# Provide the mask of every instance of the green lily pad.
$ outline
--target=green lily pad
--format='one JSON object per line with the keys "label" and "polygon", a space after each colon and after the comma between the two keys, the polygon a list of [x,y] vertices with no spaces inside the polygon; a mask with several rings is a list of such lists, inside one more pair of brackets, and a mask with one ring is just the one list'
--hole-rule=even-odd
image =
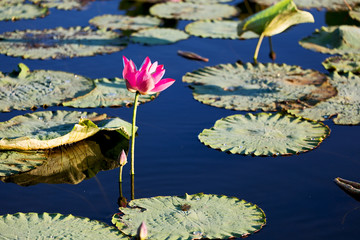
{"label": "green lily pad", "polygon": [[47,155],[43,152],[27,152],[7,151],[0,151],[0,177],[9,176],[11,175],[29,171],[36,168],[36,167],[41,166],[47,159]]}
{"label": "green lily pad", "polygon": [[354,54],[350,55],[346,54],[347,55],[337,56],[333,56],[326,59],[322,64],[326,69],[335,71],[340,72],[345,72],[343,73],[351,72],[356,74],[360,74],[360,54]]}
{"label": "green lily pad", "polygon": [[128,239],[115,228],[116,227],[109,226],[104,223],[86,218],[80,217],[76,217],[72,215],[64,215],[57,213],[52,214],[44,212],[46,213],[22,213],[8,214],[0,216],[0,229],[3,239],[78,239],[76,240],[84,239],[88,240],[92,239],[95,240],[124,239]]}
{"label": "green lily pad", "polygon": [[166,239],[170,240],[181,239],[198,239],[202,238],[217,239],[225,239],[233,237],[244,237],[260,230],[266,223],[265,213],[257,206],[253,204],[237,198],[220,195],[197,193],[199,194],[180,196],[163,196],[150,198],[136,199],[129,202],[129,208],[120,208],[122,215],[115,214],[112,221],[124,233],[131,236],[136,236],[137,229],[140,225],[142,221],[146,222],[148,233],[148,239]]}
{"label": "green lily pad", "polygon": [[15,5],[20,4],[25,2],[25,0],[0,0],[0,6],[13,5]]}
{"label": "green lily pad", "polygon": [[312,70],[305,70],[297,66],[279,65],[271,63],[254,65],[250,63],[242,64],[234,63],[236,64],[222,64],[197,70],[183,76],[183,81],[188,83],[193,90],[193,95],[196,100],[209,105],[228,109],[250,111],[260,110],[267,111],[274,111],[280,108],[283,109],[301,108],[308,105],[312,105],[336,95],[336,89],[329,84],[327,76],[319,72]]}
{"label": "green lily pad", "polygon": [[159,45],[170,44],[174,43],[178,41],[187,39],[190,36],[183,31],[175,29],[169,28],[151,28],[147,29],[141,30],[132,34],[130,40],[135,43],[140,43],[146,45]]}
{"label": "green lily pad", "polygon": [[99,30],[95,31],[88,27],[72,27],[67,29],[60,27],[54,29],[36,30],[29,30],[0,33],[0,53],[12,56],[33,59],[47,59],[49,58],[58,59],[70,57],[91,56],[98,54],[103,54],[116,52],[122,50],[125,46],[124,40],[120,38],[120,35],[111,31]]}
{"label": "green lily pad", "polygon": [[226,117],[216,121],[215,125],[210,129],[204,129],[198,136],[200,141],[211,148],[235,154],[240,154],[258,156],[267,156],[290,155],[306,152],[315,148],[330,134],[330,129],[324,124],[314,121],[308,120],[288,114],[274,113],[263,113],[253,114],[249,113],[245,115],[238,114]]}
{"label": "green lily pad", "polygon": [[44,6],[50,8],[55,8],[63,10],[70,10],[75,9],[79,10],[83,8],[89,4],[89,2],[92,2],[96,0],[29,0],[31,1],[42,6]]}
{"label": "green lily pad", "polygon": [[71,99],[75,97],[80,96],[90,91],[94,88],[94,84],[90,79],[70,73],[46,70],[40,70],[30,71],[25,64],[19,64],[19,72],[15,72],[5,75],[0,72],[0,110],[6,112],[14,109],[19,110],[23,110],[32,108],[36,108],[40,106],[51,106],[56,105],[65,100]]}
{"label": "green lily pad", "polygon": [[0,21],[6,20],[10,20],[29,19],[33,19],[39,17],[43,17],[48,13],[48,9],[46,8],[42,8],[32,4],[19,4],[15,5],[15,4],[8,5],[4,5],[0,4]]}
{"label": "green lily pad", "polygon": [[317,104],[313,107],[302,109],[294,110],[290,110],[291,113],[311,119],[316,120],[323,121],[330,118],[334,117],[333,120],[335,124],[346,125],[355,125],[360,124],[360,77],[350,73],[345,76],[341,76],[336,72],[332,73],[331,83],[337,88],[338,92],[336,96],[325,101]]}
{"label": "green lily pad", "polygon": [[353,19],[359,21],[360,21],[360,7],[357,7],[355,8],[350,11],[349,12],[349,16]]}
{"label": "green lily pad", "polygon": [[184,0],[184,2],[191,2],[201,4],[199,3],[204,4],[209,4],[220,3],[224,3],[234,1],[232,0]]}
{"label": "green lily pad", "polygon": [[0,139],[0,150],[25,150],[48,149],[80,141],[89,137],[102,130],[111,131],[117,131],[129,139],[131,132],[131,124],[119,118],[108,118],[105,114],[99,115],[96,113],[92,113],[72,111],[43,111],[17,116],[5,122],[0,122],[0,130],[1,134]]}
{"label": "green lily pad", "polygon": [[160,25],[162,21],[158,18],[149,16],[136,16],[136,17],[121,15],[115,15],[105,14],[107,15],[103,15],[95,17],[91,19],[90,19],[89,23],[94,25],[99,28],[109,29],[113,30],[117,29],[124,30],[131,30],[138,31],[138,30],[150,28],[155,27]]}
{"label": "green lily pad", "polygon": [[[67,102],[62,102],[63,106],[68,106],[78,108],[88,108],[107,107],[132,106],[134,99],[134,93],[128,92],[125,81],[119,78],[110,79],[102,78],[94,80],[96,86],[94,90],[84,95]],[[143,103],[148,102],[154,99],[157,95],[156,93],[151,95],[140,95],[139,99],[139,103]]]}
{"label": "green lily pad", "polygon": [[192,20],[215,19],[229,18],[237,15],[239,11],[236,7],[225,4],[207,4],[184,2],[169,2],[165,3],[159,3],[152,6],[149,11],[153,15],[161,18],[172,19]]}
{"label": "green lily pad", "polygon": [[322,27],[320,30],[318,29],[310,36],[303,39],[298,42],[302,47],[323,53],[334,54],[360,54],[360,28],[355,26],[340,25],[342,26]]}

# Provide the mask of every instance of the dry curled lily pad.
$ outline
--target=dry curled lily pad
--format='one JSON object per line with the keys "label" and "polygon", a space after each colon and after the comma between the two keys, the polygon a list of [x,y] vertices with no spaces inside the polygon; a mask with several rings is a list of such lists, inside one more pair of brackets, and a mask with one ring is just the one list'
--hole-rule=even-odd
{"label": "dry curled lily pad", "polygon": [[355,26],[342,25],[338,26],[322,27],[320,30],[318,29],[310,36],[303,39],[299,42],[302,47],[323,53],[334,54],[360,54],[360,28]]}
{"label": "dry curled lily pad", "polygon": [[19,64],[19,71],[5,75],[0,72],[0,111],[4,111],[6,112],[14,109],[18,110],[33,109],[42,106],[51,106],[56,105],[65,100],[73,98],[88,92],[94,88],[94,84],[90,79],[70,73],[58,71],[44,70],[40,70],[30,71],[27,66],[23,64]]}
{"label": "dry curled lily pad", "polygon": [[112,131],[117,131],[129,139],[131,132],[131,124],[119,118],[109,118],[104,114],[100,115],[96,113],[92,113],[72,111],[41,111],[17,116],[5,122],[0,122],[0,130],[1,134],[0,139],[0,150],[27,150],[48,149],[80,141],[94,135],[101,130]]}
{"label": "dry curled lily pad", "polygon": [[334,179],[334,182],[346,193],[358,201],[360,201],[360,183],[348,180],[338,177]]}
{"label": "dry curled lily pad", "polygon": [[249,111],[261,110],[268,111],[274,111],[278,109],[292,109],[315,104],[331,97],[337,94],[335,88],[329,84],[329,78],[325,75],[319,72],[312,70],[305,70],[297,66],[279,65],[271,63],[254,65],[250,63],[244,64],[221,64],[216,66],[203,68],[187,74],[183,77],[183,81],[188,83],[193,90],[193,95],[196,100],[209,105],[229,109]]}
{"label": "dry curled lily pad", "polygon": [[77,9],[79,10],[83,8],[91,2],[96,1],[94,0],[29,0],[31,1],[42,6],[48,7],[51,8],[55,8],[63,10],[68,10]]}
{"label": "dry curled lily pad", "polygon": [[183,239],[198,239],[202,238],[211,239],[225,239],[235,237],[245,237],[260,230],[266,223],[265,213],[257,206],[253,204],[237,198],[220,195],[197,193],[199,194],[180,196],[163,196],[150,198],[136,199],[129,202],[129,208],[120,207],[120,211],[125,215],[114,214],[112,222],[124,233],[131,236],[136,236],[136,232],[142,221],[146,222],[149,239],[166,239],[170,240]]}
{"label": "dry curled lily pad", "polygon": [[290,155],[306,152],[315,148],[330,134],[330,129],[324,124],[314,121],[308,120],[288,114],[276,113],[263,113],[253,114],[249,113],[245,115],[238,114],[226,117],[217,121],[211,129],[204,129],[198,136],[200,141],[211,148],[235,154],[251,155],[256,156],[267,156]]}
{"label": "dry curled lily pad", "polygon": [[116,52],[122,50],[125,46],[125,41],[121,39],[119,34],[111,31],[99,30],[95,31],[88,27],[73,27],[66,29],[62,27],[59,27],[54,29],[36,30],[29,30],[0,33],[0,53],[11,56],[20,57],[27,59],[47,59],[49,58],[58,59],[70,57],[92,56],[96,54],[103,54]]}
{"label": "dry curled lily pad", "polygon": [[356,74],[360,74],[360,54],[345,54],[347,55],[337,56],[333,56],[326,59],[322,64],[326,69],[343,73],[351,72]]}
{"label": "dry curled lily pad", "polygon": [[2,239],[75,239],[82,240],[80,239],[93,240],[129,239],[122,234],[115,227],[109,226],[104,223],[86,218],[73,216],[74,215],[64,215],[57,213],[48,213],[22,213],[8,214],[0,216],[0,228]]}
{"label": "dry curled lily pad", "polygon": [[[66,102],[61,103],[65,106],[68,106],[78,108],[88,108],[107,107],[132,106],[134,99],[134,93],[128,92],[125,81],[119,78],[110,79],[102,78],[94,80],[95,86],[93,90],[88,93],[84,95]],[[158,94],[153,94],[151,95],[140,95],[139,100],[140,103],[148,102],[154,99]]]}
{"label": "dry curled lily pad", "polygon": [[183,31],[175,29],[167,28],[151,28],[149,29],[144,29],[139,31],[132,34],[130,40],[135,43],[138,43],[146,45],[159,45],[170,44],[174,43],[178,41],[187,39],[190,36]]}
{"label": "dry curled lily pad", "polygon": [[166,3],[160,3],[156,4],[150,8],[150,14],[161,18],[172,19],[193,20],[216,19],[229,18],[238,15],[238,9],[232,6],[225,4],[205,4],[186,2],[168,2]]}
{"label": "dry curled lily pad", "polygon": [[33,19],[39,17],[44,17],[48,12],[47,8],[42,8],[32,4],[18,4],[4,5],[0,4],[0,21],[7,20],[13,20],[26,19]]}
{"label": "dry curled lily pad", "polygon": [[360,77],[350,73],[344,76],[340,76],[337,72],[333,72],[331,80],[332,84],[337,88],[338,94],[334,97],[327,100],[323,102],[319,103],[312,107],[307,108],[300,110],[290,110],[291,113],[305,117],[310,119],[323,121],[333,117],[334,124],[347,125],[356,125],[360,124]]}
{"label": "dry curled lily pad", "polygon": [[148,16],[134,16],[136,17],[121,15],[115,15],[105,14],[107,15],[103,15],[95,17],[91,19],[90,19],[89,23],[94,25],[99,28],[115,30],[115,29],[126,30],[131,30],[138,31],[138,30],[150,28],[158,26],[161,24],[161,20],[159,18]]}

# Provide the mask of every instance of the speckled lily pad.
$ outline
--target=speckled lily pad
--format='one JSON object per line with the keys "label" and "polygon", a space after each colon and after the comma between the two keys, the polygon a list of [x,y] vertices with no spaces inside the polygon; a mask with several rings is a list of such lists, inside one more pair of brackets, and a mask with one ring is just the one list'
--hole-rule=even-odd
{"label": "speckled lily pad", "polygon": [[0,6],[11,5],[15,5],[20,4],[25,2],[25,0],[0,0]]}
{"label": "speckled lily pad", "polygon": [[265,213],[257,206],[253,204],[237,198],[220,195],[197,193],[199,194],[180,196],[163,196],[150,198],[136,199],[129,202],[129,207],[125,208],[121,207],[120,210],[124,215],[115,214],[112,221],[124,233],[131,236],[135,236],[138,227],[144,220],[148,230],[148,239],[165,239],[169,240],[186,239],[226,239],[234,237],[245,237],[260,230],[266,223]]}
{"label": "speckled lily pad", "polygon": [[161,18],[174,19],[192,20],[215,19],[229,18],[238,15],[238,9],[232,6],[225,4],[201,4],[185,2],[169,2],[163,3],[156,4],[149,9],[151,14]]}
{"label": "speckled lily pad", "polygon": [[159,45],[170,44],[174,43],[178,41],[187,39],[190,36],[183,31],[175,29],[167,28],[149,28],[151,29],[147,29],[141,30],[132,34],[130,40],[135,43],[138,43],[146,45]]}
{"label": "speckled lily pad", "polygon": [[355,26],[340,25],[340,26],[322,27],[320,30],[318,29],[310,36],[303,39],[298,43],[305,48],[309,49],[323,53],[336,54],[360,54],[360,28]]}
{"label": "speckled lily pad", "polygon": [[317,147],[330,133],[330,129],[324,124],[317,122],[308,120],[288,114],[272,113],[264,113],[252,114],[250,113],[245,115],[237,114],[218,120],[211,129],[204,129],[198,136],[200,141],[211,148],[235,154],[239,154],[259,156],[272,156],[297,154],[311,150]]}
{"label": "speckled lily pad", "polygon": [[6,20],[10,20],[29,19],[33,19],[39,17],[44,17],[48,12],[47,8],[42,8],[32,4],[20,4],[2,5],[0,2],[0,21]]}
{"label": "speckled lily pad", "polygon": [[129,239],[119,232],[115,227],[109,226],[104,223],[86,218],[80,217],[76,217],[72,215],[64,215],[57,213],[52,214],[50,213],[17,213],[13,214],[8,214],[0,216],[0,231],[3,239],[72,239],[83,240],[81,239],[92,240]]}
{"label": "speckled lily pad", "polygon": [[138,30],[150,28],[155,27],[160,25],[162,21],[158,18],[149,16],[136,16],[136,17],[121,15],[115,15],[105,14],[107,15],[103,15],[95,17],[91,19],[90,19],[89,23],[94,25],[98,27],[99,28],[115,30],[115,29],[126,30],[131,30],[138,31]]}
{"label": "speckled lily pad", "polygon": [[94,0],[29,0],[31,1],[42,6],[48,7],[51,8],[55,8],[65,10],[70,10],[75,9],[79,10],[86,6],[91,2],[96,1]]}
{"label": "speckled lily pad", "polygon": [[[107,107],[130,106],[133,104],[134,98],[134,93],[132,93],[127,90],[125,80],[117,78],[111,79],[102,78],[94,80],[96,86],[94,90],[83,96],[79,97],[67,102],[63,102],[63,106],[69,106],[79,108],[86,108]],[[153,94],[151,95],[140,95],[139,99],[139,103],[144,103],[153,100],[158,94]]]}
{"label": "speckled lily pad", "polygon": [[54,29],[38,30],[29,30],[0,33],[0,53],[12,56],[33,59],[45,59],[50,58],[57,59],[70,57],[91,56],[98,54],[103,54],[116,52],[122,50],[125,44],[124,40],[120,38],[120,35],[111,31],[99,30],[95,31],[88,27],[72,27],[67,29],[60,27]]}
{"label": "speckled lily pad", "polygon": [[329,84],[328,77],[321,73],[313,70],[305,70],[297,66],[279,65],[271,63],[254,65],[250,63],[244,64],[222,64],[215,66],[203,68],[187,74],[183,77],[183,81],[189,83],[193,91],[194,98],[202,103],[217,107],[229,109],[251,111],[259,110],[270,111],[274,111],[280,108],[289,109],[312,105],[336,95],[336,89]]}
{"label": "speckled lily pad", "polygon": [[345,73],[350,72],[358,74],[360,73],[360,54],[354,54],[350,55],[346,54],[347,55],[337,56],[333,56],[326,59],[322,64],[325,68],[329,70],[333,70],[339,72],[343,72]]}

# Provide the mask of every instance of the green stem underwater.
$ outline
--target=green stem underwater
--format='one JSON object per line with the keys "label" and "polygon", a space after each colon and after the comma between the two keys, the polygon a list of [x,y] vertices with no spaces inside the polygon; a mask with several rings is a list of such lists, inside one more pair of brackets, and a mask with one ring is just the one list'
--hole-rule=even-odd
{"label": "green stem underwater", "polygon": [[140,94],[139,92],[136,92],[135,96],[134,105],[133,113],[132,126],[131,147],[131,171],[130,175],[134,175],[134,158],[135,140],[135,134],[136,116],[138,103],[138,99]]}

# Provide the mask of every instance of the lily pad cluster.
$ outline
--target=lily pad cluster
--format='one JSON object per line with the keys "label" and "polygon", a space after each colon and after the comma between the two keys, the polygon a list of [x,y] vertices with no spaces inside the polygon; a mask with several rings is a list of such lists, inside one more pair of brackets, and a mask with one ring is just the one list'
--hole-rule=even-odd
{"label": "lily pad cluster", "polygon": [[36,5],[32,4],[28,4],[22,3],[25,1],[23,0],[16,0],[12,1],[8,0],[0,1],[0,21],[7,20],[13,20],[11,21],[22,19],[33,19],[39,17],[43,17],[48,13],[48,9],[45,7],[40,7]]}

